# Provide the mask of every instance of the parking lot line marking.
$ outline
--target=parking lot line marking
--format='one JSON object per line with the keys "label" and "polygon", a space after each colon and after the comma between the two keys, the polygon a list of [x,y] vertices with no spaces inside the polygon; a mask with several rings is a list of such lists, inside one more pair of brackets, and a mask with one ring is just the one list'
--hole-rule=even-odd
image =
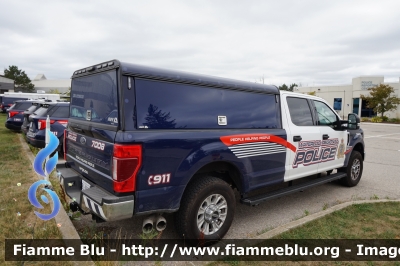
{"label": "parking lot line marking", "polygon": [[371,136],[364,137],[365,139],[368,138],[372,138],[381,137],[393,135],[399,135],[400,133],[395,133],[391,134],[387,134],[383,135]]}

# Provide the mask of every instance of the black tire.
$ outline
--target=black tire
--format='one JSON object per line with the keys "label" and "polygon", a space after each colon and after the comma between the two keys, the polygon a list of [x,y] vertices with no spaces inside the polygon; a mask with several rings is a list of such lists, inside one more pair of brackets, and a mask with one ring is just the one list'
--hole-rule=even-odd
{"label": "black tire", "polygon": [[233,190],[226,182],[218,178],[210,176],[203,176],[193,182],[186,190],[182,198],[180,209],[175,215],[175,223],[178,234],[187,241],[195,245],[206,245],[214,243],[224,237],[231,225],[234,215],[236,202]]}
{"label": "black tire", "polygon": [[343,169],[346,172],[347,176],[341,179],[341,183],[346,186],[351,187],[356,186],[359,182],[361,178],[363,170],[363,160],[361,154],[357,151],[353,151],[350,157],[347,167]]}

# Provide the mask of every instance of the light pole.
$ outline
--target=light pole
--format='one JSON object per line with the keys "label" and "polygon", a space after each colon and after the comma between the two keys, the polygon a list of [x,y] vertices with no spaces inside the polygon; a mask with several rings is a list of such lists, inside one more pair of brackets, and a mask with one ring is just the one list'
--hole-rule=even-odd
{"label": "light pole", "polygon": [[345,90],[342,92],[344,92],[343,105],[343,120],[344,120],[345,106]]}

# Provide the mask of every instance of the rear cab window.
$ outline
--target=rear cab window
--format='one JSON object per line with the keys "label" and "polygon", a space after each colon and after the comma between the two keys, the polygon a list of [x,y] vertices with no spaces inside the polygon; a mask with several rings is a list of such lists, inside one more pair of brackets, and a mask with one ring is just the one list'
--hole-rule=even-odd
{"label": "rear cab window", "polygon": [[291,119],[292,123],[296,125],[297,126],[312,126],[314,125],[313,120],[311,109],[309,105],[308,100],[304,98],[291,97],[287,97],[287,102]]}
{"label": "rear cab window", "polygon": [[117,126],[118,124],[118,105],[117,82],[117,73],[115,69],[111,71],[105,72],[77,78],[72,80],[72,88],[70,108],[70,118],[84,121],[88,121]]}

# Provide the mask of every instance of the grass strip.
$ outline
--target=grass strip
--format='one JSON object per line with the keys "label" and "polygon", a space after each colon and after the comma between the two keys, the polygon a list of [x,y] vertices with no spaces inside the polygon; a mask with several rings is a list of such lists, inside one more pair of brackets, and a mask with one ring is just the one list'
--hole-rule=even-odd
{"label": "grass strip", "polygon": [[[1,188],[0,198],[0,265],[16,265],[23,264],[23,262],[6,262],[4,253],[5,247],[5,239],[61,239],[62,237],[55,222],[54,218],[48,221],[43,221],[34,214],[34,210],[43,213],[50,213],[51,211],[49,204],[43,204],[44,209],[38,210],[28,201],[28,190],[32,184],[38,180],[38,179],[29,160],[22,150],[20,143],[18,134],[8,129],[4,125],[8,114],[0,114],[0,190]],[[29,265],[70,265],[70,262],[29,262]]]}

